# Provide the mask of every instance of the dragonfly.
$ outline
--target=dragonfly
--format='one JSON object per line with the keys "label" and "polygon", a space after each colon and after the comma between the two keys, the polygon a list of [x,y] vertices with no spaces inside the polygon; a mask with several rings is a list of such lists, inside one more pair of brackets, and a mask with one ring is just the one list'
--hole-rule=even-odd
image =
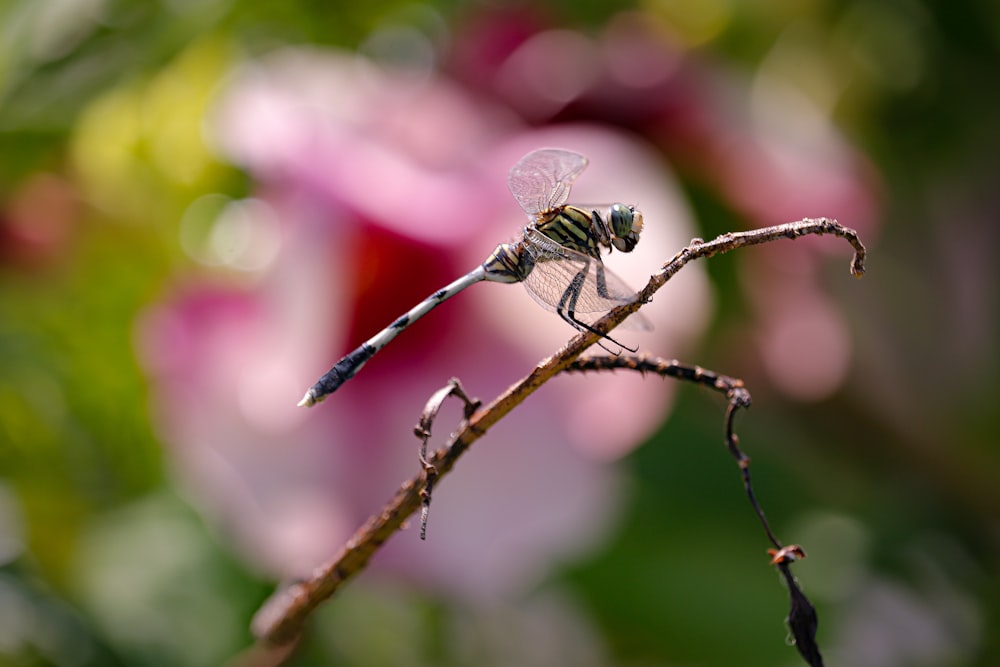
{"label": "dragonfly", "polygon": [[[633,206],[617,203],[606,206],[585,207],[567,204],[572,185],[589,164],[584,155],[562,149],[546,148],[527,153],[508,173],[508,186],[513,196],[530,220],[516,241],[499,244],[483,264],[428,297],[340,360],[307,391],[298,405],[308,407],[321,402],[357,373],[374,355],[403,331],[440,304],[478,282],[523,283],[531,297],[545,309],[556,313],[576,330],[593,333],[622,348],[631,349],[592,327],[594,322],[613,308],[638,301],[638,294],[603,264],[601,250],[631,252],[638,242],[643,225],[643,215]],[[637,312],[624,323],[634,329],[651,329],[649,321]]]}

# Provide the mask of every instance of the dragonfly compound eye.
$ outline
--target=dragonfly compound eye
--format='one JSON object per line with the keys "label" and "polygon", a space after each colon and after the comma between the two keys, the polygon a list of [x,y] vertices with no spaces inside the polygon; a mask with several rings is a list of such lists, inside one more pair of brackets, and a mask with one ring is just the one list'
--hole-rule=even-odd
{"label": "dragonfly compound eye", "polygon": [[612,243],[619,251],[630,252],[638,242],[643,223],[642,214],[633,207],[620,204],[613,204],[610,210],[610,224],[613,235]]}

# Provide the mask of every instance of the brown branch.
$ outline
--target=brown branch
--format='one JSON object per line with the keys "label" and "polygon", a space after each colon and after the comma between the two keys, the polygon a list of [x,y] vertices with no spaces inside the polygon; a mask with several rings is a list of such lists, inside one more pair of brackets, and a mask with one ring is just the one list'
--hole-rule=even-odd
{"label": "brown branch", "polygon": [[[317,606],[332,595],[342,584],[362,570],[376,551],[421,505],[425,478],[422,474],[404,482],[380,513],[371,517],[347,542],[336,556],[316,569],[308,579],[291,585],[272,596],[255,615],[252,625],[253,634],[265,645],[287,645],[299,637],[306,619]],[[647,302],[657,290],[690,261],[709,257],[743,247],[783,239],[794,239],[807,235],[832,234],[846,239],[855,250],[850,272],[859,277],[864,271],[865,250],[856,232],[828,219],[806,219],[801,221],[747,232],[725,234],[709,242],[695,240],[657,271],[641,291],[636,302],[616,308],[594,324],[594,330],[607,333]],[[488,405],[478,409],[464,419],[445,447],[426,457],[425,464],[433,467],[435,479],[439,480],[450,471],[459,457],[490,428],[552,377],[571,368],[583,351],[599,340],[598,334],[588,332],[575,337],[553,355],[543,360],[525,377],[510,387]],[[689,378],[703,383],[716,382],[721,375],[710,381],[708,372],[702,370]]]}

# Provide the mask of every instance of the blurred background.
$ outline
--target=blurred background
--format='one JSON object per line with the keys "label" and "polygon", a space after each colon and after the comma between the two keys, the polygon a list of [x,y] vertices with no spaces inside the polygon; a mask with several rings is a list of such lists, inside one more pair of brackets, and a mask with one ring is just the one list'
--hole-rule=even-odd
{"label": "blurred background", "polygon": [[[337,359],[428,294],[474,267],[525,222],[505,186],[506,170],[526,151],[554,144],[591,158],[572,200],[635,203],[647,216],[640,248],[611,265],[636,287],[691,238],[826,215],[860,231],[870,250],[869,273],[859,282],[848,275],[849,247],[837,238],[807,239],[741,251],[689,267],[643,310],[657,324],[654,334],[620,332],[643,351],[744,378],[755,404],[737,423],[763,506],[779,536],[810,554],[795,572],[820,613],[819,642],[829,665],[886,667],[1000,664],[1000,464],[997,373],[1000,6],[990,2],[868,1],[414,2],[5,0],[0,18],[0,665],[218,665],[251,644],[251,615],[280,581],[302,576],[324,560],[418,468],[411,430],[427,397],[454,375],[475,395],[489,400],[571,336],[572,330],[532,303],[519,286],[477,285],[408,330],[329,401],[309,411],[294,407],[304,390]],[[405,530],[315,618],[291,665],[799,665],[783,625],[788,601],[721,437],[724,400],[704,389],[621,375],[556,378],[476,445],[436,491],[427,544]],[[449,407],[435,428],[439,444],[459,415]]]}

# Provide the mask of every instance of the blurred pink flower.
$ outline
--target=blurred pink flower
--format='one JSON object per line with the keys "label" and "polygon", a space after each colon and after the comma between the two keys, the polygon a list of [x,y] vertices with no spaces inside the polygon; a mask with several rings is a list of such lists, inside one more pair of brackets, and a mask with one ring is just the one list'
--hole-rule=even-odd
{"label": "blurred pink flower", "polygon": [[[294,406],[302,392],[337,359],[427,295],[482,262],[497,244],[514,236],[525,219],[505,187],[507,169],[528,150],[555,145],[588,154],[592,163],[573,190],[573,202],[633,202],[644,212],[646,224],[638,250],[611,266],[636,286],[695,234],[670,175],[650,150],[625,134],[590,124],[528,131],[504,106],[485,103],[443,79],[382,70],[356,56],[326,51],[288,50],[249,64],[234,75],[210,126],[220,152],[248,170],[259,184],[257,211],[278,227],[274,257],[241,280],[194,278],[140,319],[137,336],[141,356],[153,379],[153,408],[180,482],[195,501],[259,566],[278,576],[299,577],[334,551],[403,481],[419,471],[412,429],[428,396],[455,375],[473,396],[492,398],[574,334],[571,328],[536,306],[520,286],[478,284],[406,331],[325,403],[308,411]],[[376,561],[472,595],[522,588],[560,561],[601,540],[617,513],[623,490],[608,461],[639,445],[665,417],[672,384],[620,374],[560,378],[538,392],[477,445],[436,492],[427,544],[419,544],[413,531],[391,542]],[[622,332],[623,338],[655,353],[678,357],[707,320],[710,301],[702,271],[692,266],[644,310],[658,326],[654,335]],[[432,445],[441,443],[460,413],[455,405],[440,415]]]}

